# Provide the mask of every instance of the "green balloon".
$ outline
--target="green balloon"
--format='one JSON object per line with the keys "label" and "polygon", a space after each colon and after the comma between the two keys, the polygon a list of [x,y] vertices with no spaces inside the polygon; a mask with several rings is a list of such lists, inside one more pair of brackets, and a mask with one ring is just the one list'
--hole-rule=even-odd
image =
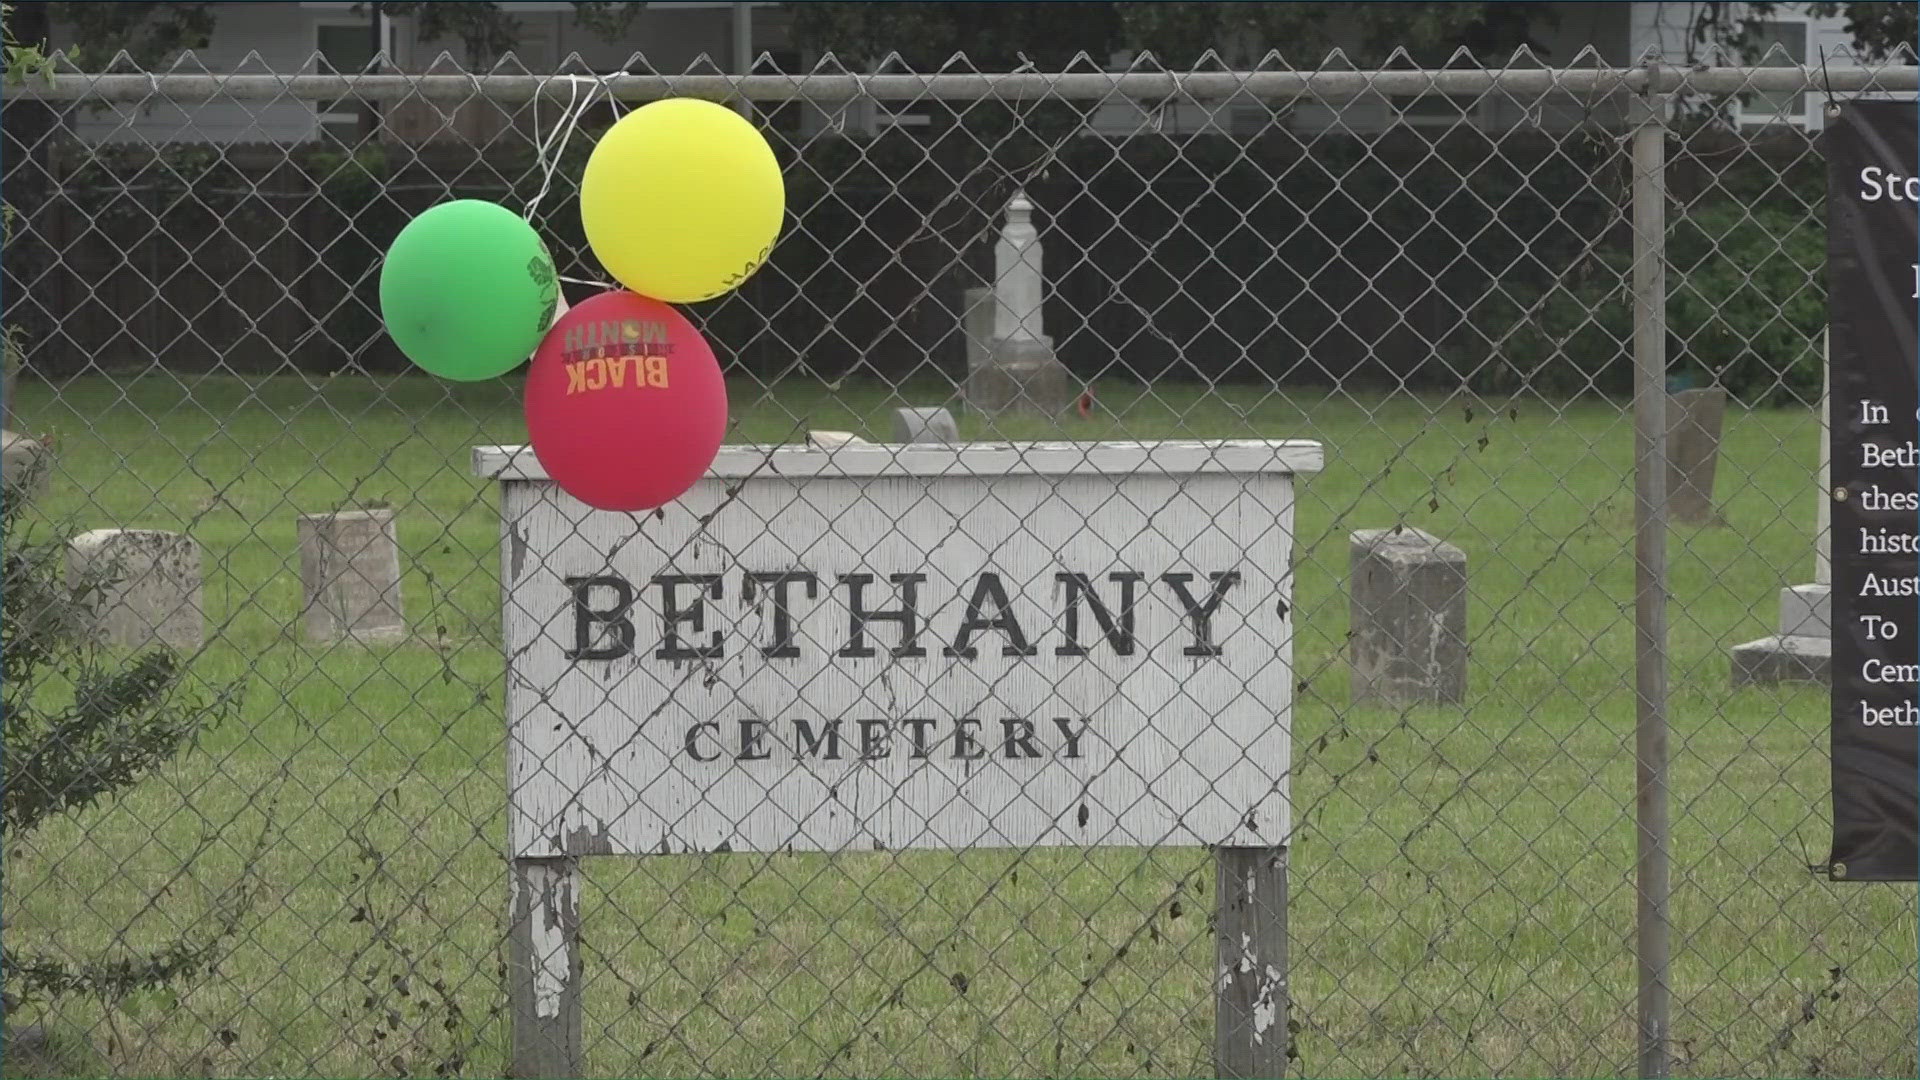
{"label": "green balloon", "polygon": [[380,305],[388,333],[408,358],[433,375],[456,381],[478,381],[502,376],[529,359],[552,324],[560,295],[554,260],[532,226],[519,215],[491,201],[464,199],[436,205],[415,218],[396,237],[385,258],[380,277]]}

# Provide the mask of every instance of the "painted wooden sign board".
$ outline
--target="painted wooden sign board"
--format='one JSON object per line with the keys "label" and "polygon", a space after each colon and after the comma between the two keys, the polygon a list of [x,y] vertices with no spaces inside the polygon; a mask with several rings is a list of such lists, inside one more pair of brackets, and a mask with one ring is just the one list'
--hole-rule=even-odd
{"label": "painted wooden sign board", "polygon": [[1076,845],[1273,847],[1288,842],[1294,478],[1322,467],[1320,444],[1302,441],[977,444],[958,446],[728,447],[694,490],[661,511],[639,515],[592,510],[559,490],[526,447],[477,447],[475,469],[501,482],[511,855],[517,859],[721,851],[818,851]]}

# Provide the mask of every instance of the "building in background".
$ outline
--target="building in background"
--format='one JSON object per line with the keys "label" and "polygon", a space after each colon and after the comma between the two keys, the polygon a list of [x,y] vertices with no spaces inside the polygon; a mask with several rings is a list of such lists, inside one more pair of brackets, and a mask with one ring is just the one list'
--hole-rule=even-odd
{"label": "building in background", "polygon": [[[606,40],[576,22],[572,4],[555,0],[506,0],[498,5],[521,25],[513,60],[528,72],[616,73],[625,70],[738,72],[758,58],[764,71],[807,71],[816,59],[791,45],[786,4],[721,0],[661,0],[649,4],[616,40]],[[1305,104],[1279,113],[1251,98],[1145,106],[1117,100],[1096,110],[1087,133],[1103,137],[1256,133],[1277,122],[1301,131],[1376,131],[1396,125],[1439,129],[1465,123],[1495,130],[1530,126],[1559,131],[1618,109],[1620,103],[1587,101],[1570,94],[1520,105],[1496,95],[1452,98],[1433,93],[1414,100],[1365,95],[1336,111],[1326,104]],[[378,54],[399,72],[424,73],[444,58],[457,64],[464,53],[459,41],[421,40],[412,18],[375,15],[348,0],[222,4],[211,43],[187,62],[191,68],[222,72],[364,71]],[[371,120],[354,102],[314,103],[288,99],[262,103],[213,102],[191,108],[155,103],[94,110],[70,120],[83,141],[257,143],[358,142]],[[1692,31],[1703,2],[1568,0],[1555,27],[1543,29],[1543,65],[1567,65],[1588,48],[1599,63],[1627,66],[1653,54],[1672,64],[1702,61]],[[531,130],[530,109],[508,113],[486,102],[442,106],[418,100],[391,106],[377,125],[382,140],[412,144],[441,140],[490,141],[510,129]],[[807,105],[780,106],[764,115],[765,124],[789,138],[802,139],[826,130],[869,136],[889,127],[936,129],[953,122],[951,111],[938,102],[852,102],[827,112]],[[1811,18],[1802,4],[1780,4],[1763,44],[1769,64],[1856,64],[1843,17]],[[1782,123],[1817,130],[1823,111],[1807,94],[1758,95],[1732,105],[1731,118],[1743,129]],[[1258,41],[1223,41],[1222,52],[1239,64],[1256,64],[1265,48]],[[1124,69],[1134,58],[1123,53],[1110,58],[1113,69]],[[53,45],[66,41],[56,25]],[[611,110],[587,123],[611,120]]]}

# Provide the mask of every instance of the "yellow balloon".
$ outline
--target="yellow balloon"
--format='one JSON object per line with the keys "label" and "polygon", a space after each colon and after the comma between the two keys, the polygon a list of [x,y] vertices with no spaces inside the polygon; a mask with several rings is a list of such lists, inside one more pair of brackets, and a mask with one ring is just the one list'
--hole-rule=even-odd
{"label": "yellow balloon", "polygon": [[580,209],[586,238],[595,256],[616,281],[635,293],[668,303],[688,303],[715,298],[739,286],[764,264],[780,231],[785,210],[784,184],[779,165],[767,141],[750,122],[729,108],[703,100],[679,98],[652,102],[624,116],[600,140],[590,156],[581,182]]}

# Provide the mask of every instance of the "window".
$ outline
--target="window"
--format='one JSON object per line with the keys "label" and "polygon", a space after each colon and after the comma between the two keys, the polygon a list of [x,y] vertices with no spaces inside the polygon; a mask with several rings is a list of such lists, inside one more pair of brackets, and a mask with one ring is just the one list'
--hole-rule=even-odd
{"label": "window", "polygon": [[[891,99],[871,101],[874,128],[876,133],[892,128],[928,128],[932,125],[933,110],[940,107],[929,99]],[[875,69],[875,74],[913,74],[912,70],[901,64],[888,64]]]}
{"label": "window", "polygon": [[1394,101],[1393,105],[1402,122],[1412,126],[1431,127],[1449,127],[1474,121],[1480,118],[1483,95],[1471,93],[1465,94],[1447,94],[1428,92],[1412,98],[1401,98]]}
{"label": "window", "polygon": [[[1809,23],[1795,20],[1774,20],[1762,25],[1753,35],[1752,45],[1756,65],[1764,67],[1805,67],[1808,55]],[[1742,125],[1804,124],[1806,115],[1806,93],[1770,93],[1754,92],[1740,105],[1739,118]]]}
{"label": "window", "polygon": [[[364,73],[379,53],[386,51],[390,42],[388,21],[384,16],[378,16],[378,26],[367,21],[318,23],[315,27],[315,43],[320,73],[351,75]],[[363,114],[378,115],[376,107],[353,98],[317,102],[315,107],[322,131],[350,144],[359,141]]]}

